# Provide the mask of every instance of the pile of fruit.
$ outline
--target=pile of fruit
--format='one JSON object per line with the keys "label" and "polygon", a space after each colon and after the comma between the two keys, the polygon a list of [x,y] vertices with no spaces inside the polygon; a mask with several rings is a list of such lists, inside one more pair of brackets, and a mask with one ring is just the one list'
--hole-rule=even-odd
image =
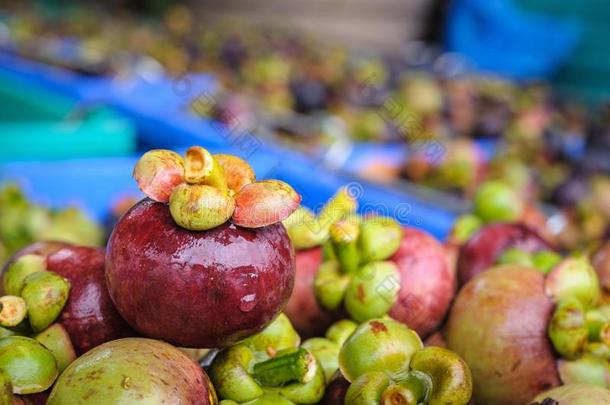
{"label": "pile of fruit", "polygon": [[608,381],[610,354],[609,245],[592,255],[560,251],[522,217],[510,189],[488,184],[478,192],[474,212],[458,219],[445,245],[419,230],[378,215],[357,215],[358,200],[344,187],[317,214],[300,205],[300,196],[287,184],[277,180],[258,180],[247,162],[233,155],[213,154],[200,147],[190,147],[184,156],[165,149],[146,152],[134,166],[134,179],[147,197],[134,205],[117,221],[105,250],[59,242],[37,242],[16,252],[3,268],[0,303],[0,404],[157,404],[286,405],[309,404],[383,405],[390,404],[610,404]]}

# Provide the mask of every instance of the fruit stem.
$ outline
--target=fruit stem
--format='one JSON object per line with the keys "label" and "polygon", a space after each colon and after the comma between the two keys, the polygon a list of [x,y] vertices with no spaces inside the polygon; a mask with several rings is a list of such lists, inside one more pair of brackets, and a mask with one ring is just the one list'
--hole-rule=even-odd
{"label": "fruit stem", "polygon": [[360,262],[360,254],[358,246],[358,240],[360,233],[359,225],[356,221],[350,220],[341,220],[331,225],[330,230],[330,238],[333,248],[333,250],[340,264],[340,268],[343,273],[353,273],[358,269]]}
{"label": "fruit stem", "polygon": [[185,156],[184,178],[187,183],[192,184],[205,184],[223,190],[228,190],[227,182],[222,168],[210,153],[204,148],[197,146],[193,146],[188,149]]}
{"label": "fruit stem", "polygon": [[304,384],[310,381],[314,378],[316,372],[317,364],[313,355],[305,349],[301,348],[297,349],[288,349],[283,353],[279,352],[277,356],[268,360],[254,364],[252,375],[259,383],[265,386],[274,387],[280,386],[286,383],[297,381],[298,382]]}
{"label": "fruit stem", "polygon": [[345,186],[343,187],[327,202],[321,210],[318,219],[318,221],[320,232],[326,232],[332,224],[342,219],[344,219],[354,214],[357,208],[358,204],[356,199]]}
{"label": "fruit stem", "polygon": [[9,295],[0,297],[0,326],[5,327],[15,327],[23,321],[27,314],[27,306],[25,301],[20,297]]}
{"label": "fruit stem", "polygon": [[314,280],[314,292],[320,306],[328,310],[335,310],[339,308],[343,301],[347,289],[350,282],[351,276],[343,274],[340,270],[340,266],[337,261],[328,261],[321,265]]}

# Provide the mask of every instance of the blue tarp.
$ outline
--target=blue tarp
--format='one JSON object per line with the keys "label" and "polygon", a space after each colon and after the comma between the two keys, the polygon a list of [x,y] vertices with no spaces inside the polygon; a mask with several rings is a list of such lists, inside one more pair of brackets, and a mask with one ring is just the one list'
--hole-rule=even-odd
{"label": "blue tarp", "polygon": [[576,22],[523,11],[513,4],[512,0],[453,0],[449,8],[446,29],[446,46],[449,51],[457,52],[469,60],[478,70],[496,73],[518,79],[546,78],[557,71],[574,50],[581,36],[582,27]]}

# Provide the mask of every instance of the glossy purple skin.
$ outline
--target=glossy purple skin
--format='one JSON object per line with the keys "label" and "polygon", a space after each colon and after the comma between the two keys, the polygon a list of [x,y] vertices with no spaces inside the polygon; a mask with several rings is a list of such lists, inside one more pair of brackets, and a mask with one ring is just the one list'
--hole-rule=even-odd
{"label": "glossy purple skin", "polygon": [[105,254],[103,249],[75,246],[66,246],[47,256],[47,269],[64,277],[69,281],[71,286],[69,298],[58,320],[67,329],[78,356],[103,343],[123,337],[133,336],[136,334],[121,317],[112,303],[106,286],[105,273]]}
{"label": "glossy purple skin", "polygon": [[47,258],[47,269],[61,275],[69,280],[71,286],[69,298],[57,321],[63,325],[70,336],[71,340],[78,355],[82,354],[94,347],[111,340],[134,335],[135,333],[121,317],[115,308],[110,298],[106,285],[104,267],[105,255],[103,249],[77,246],[59,242],[37,242],[18,251],[4,267],[3,272],[18,258],[26,254],[37,254]]}
{"label": "glossy purple skin", "polygon": [[146,336],[164,340],[178,346],[204,348],[228,346],[262,330],[282,310],[290,295],[294,284],[295,261],[293,248],[284,226],[280,224],[254,229],[243,228],[227,223],[208,231],[197,232],[184,229],[175,224],[166,205],[145,199],[130,209],[115,227],[108,243],[106,262],[106,275],[110,294],[120,313],[132,327]]}
{"label": "glossy purple skin", "polygon": [[498,223],[488,225],[482,228],[467,242],[462,247],[460,251],[457,265],[458,281],[460,285],[464,285],[472,278],[495,264],[504,251],[510,248],[515,248],[530,253],[546,250],[553,250],[549,243],[544,240],[538,233],[526,225],[517,223]]}

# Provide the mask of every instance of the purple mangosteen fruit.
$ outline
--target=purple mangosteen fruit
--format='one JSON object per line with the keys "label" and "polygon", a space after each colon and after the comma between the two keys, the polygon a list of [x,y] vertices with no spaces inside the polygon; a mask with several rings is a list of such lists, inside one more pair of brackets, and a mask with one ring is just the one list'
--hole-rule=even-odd
{"label": "purple mangosteen fruit", "polygon": [[52,272],[66,279],[70,286],[68,298],[55,321],[61,324],[67,332],[77,354],[81,354],[102,343],[119,338],[134,335],[133,331],[121,317],[112,303],[106,286],[105,271],[105,255],[103,249],[70,245],[66,243],[50,242],[38,242],[17,252],[6,265],[3,271],[3,293],[17,295],[21,293],[19,285],[28,274],[43,271]]}
{"label": "purple mangosteen fruit", "polygon": [[121,315],[136,330],[146,336],[167,341],[178,346],[202,348],[228,346],[258,332],[271,322],[286,304],[294,284],[294,252],[287,232],[281,222],[298,207],[300,196],[288,185],[277,180],[254,181],[254,173],[246,162],[234,156],[213,155],[201,147],[191,147],[183,158],[172,151],[154,150],[143,155],[135,167],[134,176],[141,190],[150,197],[141,201],[129,210],[116,225],[109,240],[106,257],[106,278],[111,297]]}

